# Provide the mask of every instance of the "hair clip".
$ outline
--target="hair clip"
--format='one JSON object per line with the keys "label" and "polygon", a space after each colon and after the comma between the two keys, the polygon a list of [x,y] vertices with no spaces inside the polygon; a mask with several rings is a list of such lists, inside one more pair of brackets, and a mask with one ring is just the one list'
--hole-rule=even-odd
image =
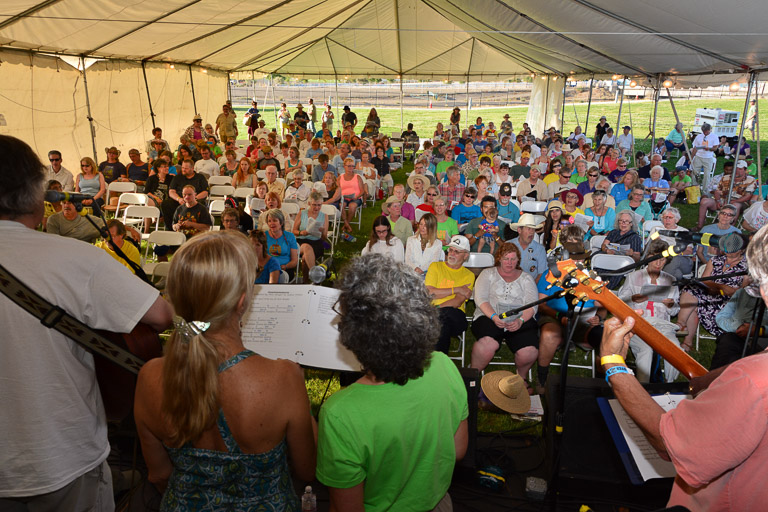
{"label": "hair clip", "polygon": [[183,342],[188,343],[196,336],[203,333],[210,328],[210,322],[194,321],[188,322],[183,318],[177,315],[173,319],[173,323],[177,333],[180,335]]}

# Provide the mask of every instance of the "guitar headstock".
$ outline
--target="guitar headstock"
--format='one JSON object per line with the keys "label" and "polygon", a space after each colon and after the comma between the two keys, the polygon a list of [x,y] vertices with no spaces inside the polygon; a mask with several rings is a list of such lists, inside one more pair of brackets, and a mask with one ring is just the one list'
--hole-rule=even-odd
{"label": "guitar headstock", "polygon": [[601,294],[605,287],[605,283],[602,282],[594,271],[587,269],[582,261],[569,259],[557,262],[557,266],[561,275],[558,279],[550,272],[547,279],[552,285],[563,289],[569,291],[576,296],[576,302],[590,300],[599,300]]}

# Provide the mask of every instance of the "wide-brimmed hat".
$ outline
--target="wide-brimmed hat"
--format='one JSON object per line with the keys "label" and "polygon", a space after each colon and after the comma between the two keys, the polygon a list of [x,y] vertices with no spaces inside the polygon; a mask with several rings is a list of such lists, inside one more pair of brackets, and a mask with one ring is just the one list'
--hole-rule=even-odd
{"label": "wide-brimmed hat", "polygon": [[113,146],[111,147],[105,148],[105,151],[108,155],[110,152],[115,153],[116,153],[118,157],[121,155],[121,151],[115,147]]}
{"label": "wide-brimmed hat", "polygon": [[196,114],[193,118],[193,121],[202,121],[203,118],[202,117],[200,114]]}
{"label": "wide-brimmed hat", "polygon": [[747,244],[745,237],[740,233],[731,232],[723,236],[719,239],[718,246],[723,253],[733,253],[741,250],[745,248]]}
{"label": "wide-brimmed hat", "polygon": [[531,406],[531,400],[527,391],[527,387],[523,378],[517,374],[507,371],[500,370],[486,373],[481,380],[481,387],[483,392],[490,402],[500,409],[509,413],[523,414],[529,411]]}
{"label": "wide-brimmed hat", "polygon": [[422,182],[425,189],[431,184],[427,176],[423,175],[413,172],[408,178],[407,182],[409,189],[414,189],[414,184],[417,180]]}
{"label": "wide-brimmed hat", "polygon": [[534,215],[529,213],[523,213],[517,223],[509,224],[510,229],[516,230],[521,227],[527,227],[535,229],[540,229],[543,225],[543,223],[536,223],[536,219]]}
{"label": "wide-brimmed hat", "polygon": [[565,190],[560,193],[560,197],[563,204],[565,204],[566,200],[566,197],[568,193],[575,193],[578,197],[577,206],[581,206],[583,203],[583,196],[581,192],[574,188],[575,189],[571,189]]}
{"label": "wide-brimmed hat", "polygon": [[297,108],[303,108],[303,105],[300,103],[298,103],[297,106]]}
{"label": "wide-brimmed hat", "polygon": [[557,209],[564,210],[564,207],[562,202],[557,200],[552,200],[547,206],[547,212],[552,211],[550,210]]}
{"label": "wide-brimmed hat", "polygon": [[503,117],[503,118],[507,119],[511,116],[509,114],[505,114]]}
{"label": "wide-brimmed hat", "polygon": [[391,203],[398,202],[402,204],[405,200],[398,199],[396,196],[393,195],[388,197],[386,201],[382,204],[382,211],[383,213],[388,215],[389,213],[389,206]]}

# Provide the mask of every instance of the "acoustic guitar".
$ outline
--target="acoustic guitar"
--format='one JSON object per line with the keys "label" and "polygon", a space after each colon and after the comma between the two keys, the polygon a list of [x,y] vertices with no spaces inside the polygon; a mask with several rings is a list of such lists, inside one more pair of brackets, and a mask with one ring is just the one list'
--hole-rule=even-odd
{"label": "acoustic guitar", "polygon": [[[108,421],[122,421],[132,412],[137,378],[136,374],[93,351],[96,374],[106,413]],[[114,345],[127,351],[144,361],[162,356],[162,346],[158,333],[148,325],[140,323],[129,333],[123,334],[106,331],[96,331]]]}
{"label": "acoustic guitar", "polygon": [[654,327],[605,286],[608,284],[597,280],[597,274],[585,268],[581,261],[567,260],[556,263],[561,275],[558,279],[550,272],[548,280],[556,286],[569,291],[575,296],[574,304],[582,301],[591,300],[599,301],[601,305],[614,315],[623,321],[628,317],[632,317],[635,321],[633,332],[689,379],[702,376],[707,373],[706,369],[688,354],[670,341]]}

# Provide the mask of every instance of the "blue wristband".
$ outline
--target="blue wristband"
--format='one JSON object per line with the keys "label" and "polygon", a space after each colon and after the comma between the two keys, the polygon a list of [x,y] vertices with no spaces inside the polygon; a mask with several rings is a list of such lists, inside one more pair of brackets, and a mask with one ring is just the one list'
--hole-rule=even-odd
{"label": "blue wristband", "polygon": [[497,313],[494,312],[491,316],[490,318],[492,321],[494,317],[497,316]]}
{"label": "blue wristband", "polygon": [[613,375],[621,373],[631,374],[630,370],[625,366],[615,366],[606,370],[606,382],[610,384],[609,378]]}

